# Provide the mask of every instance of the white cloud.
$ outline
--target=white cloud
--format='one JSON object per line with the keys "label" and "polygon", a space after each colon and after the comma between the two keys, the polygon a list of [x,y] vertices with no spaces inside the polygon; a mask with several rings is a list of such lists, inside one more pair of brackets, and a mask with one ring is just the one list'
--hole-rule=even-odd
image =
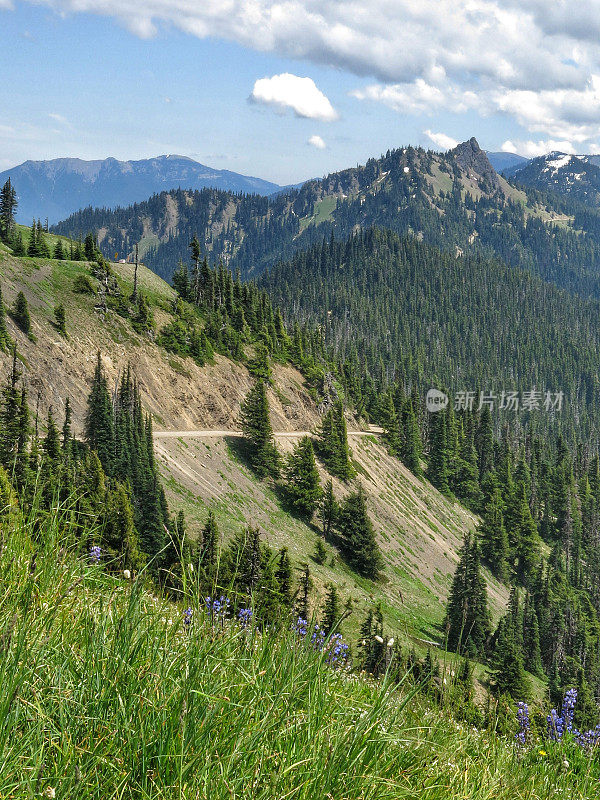
{"label": "white cloud", "polygon": [[456,112],[462,112],[478,106],[480,102],[476,94],[469,91],[462,92],[443,81],[437,86],[419,78],[411,83],[382,85],[378,83],[354,90],[349,94],[358,99],[382,102],[394,110],[405,113],[426,113],[431,114],[440,110],[450,110]]}
{"label": "white cloud", "polygon": [[513,142],[509,140],[505,141],[501,146],[501,150],[505,152],[517,153],[528,158],[532,158],[555,151],[570,154],[576,154],[577,151],[572,142],[565,140],[555,140],[550,139],[534,141],[530,140]]}
{"label": "white cloud", "polygon": [[[483,115],[502,113],[516,121],[530,133],[532,142],[539,138],[573,141],[578,144],[589,143],[600,125],[600,102],[596,83],[600,70],[600,0],[488,0],[327,0],[204,0],[200,3],[180,0],[28,0],[47,4],[61,14],[86,12],[115,17],[139,37],[151,37],[162,27],[171,25],[200,38],[215,37],[236,42],[259,51],[338,68],[375,81],[372,85],[355,90],[354,97],[381,102],[404,113],[474,110]],[[264,99],[280,108],[290,106],[290,92]],[[301,115],[313,117],[314,106],[295,101],[291,107]],[[332,106],[325,97],[317,114],[316,119],[332,118]],[[6,7],[8,0],[0,0],[0,7]]]}
{"label": "white cloud", "polygon": [[60,124],[67,125],[69,124],[66,118],[62,115],[58,113],[50,113],[49,112],[48,117],[60,123]]}
{"label": "white cloud", "polygon": [[283,73],[269,78],[263,78],[256,81],[250,98],[252,102],[273,106],[281,112],[291,108],[297,116],[325,121],[335,121],[339,116],[328,99],[317,87],[312,79],[307,77],[301,77],[288,73]]}
{"label": "white cloud", "polygon": [[318,135],[312,135],[308,140],[307,144],[311,146],[321,150],[326,148],[326,144],[322,137]]}
{"label": "white cloud", "polygon": [[433,143],[444,150],[452,149],[458,145],[458,141],[447,135],[441,132],[436,133],[430,130],[425,130],[424,133]]}

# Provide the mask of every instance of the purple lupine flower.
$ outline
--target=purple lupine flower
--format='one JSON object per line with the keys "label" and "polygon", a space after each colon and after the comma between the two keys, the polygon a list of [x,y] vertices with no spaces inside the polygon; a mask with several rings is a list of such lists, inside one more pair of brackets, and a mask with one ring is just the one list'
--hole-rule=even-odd
{"label": "purple lupine flower", "polygon": [[517,708],[517,720],[519,728],[515,738],[520,745],[525,745],[530,731],[529,709],[527,703],[520,701]]}
{"label": "purple lupine flower", "polygon": [[101,547],[97,545],[93,545],[90,549],[90,556],[91,560],[95,563],[99,563],[101,558]]}
{"label": "purple lupine flower", "polygon": [[218,598],[205,597],[205,605],[208,612],[213,619],[219,619],[223,620],[227,615],[230,603],[229,599],[226,596],[222,595]]}
{"label": "purple lupine flower", "polygon": [[306,619],[299,617],[297,621],[293,627],[294,632],[298,635],[303,638],[307,635],[308,627],[308,623]]}
{"label": "purple lupine flower", "polygon": [[553,741],[560,741],[562,738],[564,730],[564,721],[563,717],[558,715],[557,710],[553,708],[547,718],[547,730],[548,738]]}
{"label": "purple lupine flower", "polygon": [[573,688],[567,691],[564,698],[562,708],[562,715],[564,722],[565,729],[570,733],[572,730],[573,724],[574,708],[576,704],[577,696],[577,689]]}
{"label": "purple lupine flower", "polygon": [[315,650],[321,651],[326,638],[325,632],[317,625],[315,625],[313,633],[311,637],[311,641]]}
{"label": "purple lupine flower", "polygon": [[183,613],[183,622],[185,627],[187,628],[191,625],[193,614],[192,608],[188,607]]}
{"label": "purple lupine flower", "polygon": [[327,646],[326,662],[332,666],[339,665],[343,665],[347,662],[349,655],[349,645],[344,642],[341,633],[337,633],[332,635]]}
{"label": "purple lupine flower", "polygon": [[252,620],[253,612],[251,608],[242,608],[238,614],[238,620],[240,624],[243,628],[248,628],[250,625]]}

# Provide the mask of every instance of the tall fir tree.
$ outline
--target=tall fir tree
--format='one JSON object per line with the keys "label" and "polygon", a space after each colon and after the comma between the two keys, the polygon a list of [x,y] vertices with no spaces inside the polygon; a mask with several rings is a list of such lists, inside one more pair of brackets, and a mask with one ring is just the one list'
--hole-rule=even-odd
{"label": "tall fir tree", "polygon": [[448,649],[464,653],[474,657],[484,658],[488,639],[490,635],[490,618],[488,609],[486,584],[481,572],[478,539],[467,533],[463,541],[458,564],[453,579],[448,601],[445,622]]}
{"label": "tall fir tree", "polygon": [[345,498],[340,508],[337,525],[342,541],[342,546],[346,559],[352,568],[364,576],[374,579],[378,577],[383,565],[383,560],[376,540],[375,531],[367,511],[366,495],[362,486],[359,486],[358,490],[352,493]]}
{"label": "tall fir tree", "polygon": [[270,420],[268,399],[264,382],[258,379],[241,404],[241,427],[247,443],[251,465],[259,477],[276,476],[279,472],[279,455],[275,446]]}
{"label": "tall fir tree", "polygon": [[85,435],[87,443],[97,454],[105,471],[110,474],[114,463],[115,455],[115,437],[113,411],[105,375],[102,365],[100,352],[98,352],[95,370],[90,394],[88,398],[87,410],[85,422]]}
{"label": "tall fir tree", "polygon": [[0,191],[0,240],[7,242],[11,241],[13,236],[15,224],[15,212],[18,204],[16,191],[9,177]]}
{"label": "tall fir tree", "polygon": [[316,464],[312,441],[309,436],[303,436],[294,448],[287,461],[284,472],[284,485],[287,498],[290,504],[296,511],[305,516],[311,517],[318,506],[322,493],[319,474]]}

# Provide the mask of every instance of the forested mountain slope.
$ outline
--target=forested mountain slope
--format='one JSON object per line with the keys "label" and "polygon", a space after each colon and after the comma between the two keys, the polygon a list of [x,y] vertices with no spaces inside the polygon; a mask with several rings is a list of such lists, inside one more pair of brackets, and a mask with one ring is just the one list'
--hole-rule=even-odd
{"label": "forested mountain slope", "polygon": [[409,234],[448,251],[495,255],[511,265],[526,268],[557,284],[586,295],[600,296],[600,228],[596,214],[579,215],[560,198],[516,188],[496,173],[474,138],[443,154],[410,147],[389,151],[385,156],[303,185],[300,189],[268,199],[214,191],[162,193],[145,202],[114,211],[86,209],[55,226],[55,231],[76,237],[95,230],[104,254],[131,254],[137,242],[146,263],[168,281],[179,258],[187,261],[189,240],[197,233],[203,248],[244,276],[256,275],[275,262],[331,235],[344,239],[357,229],[378,225],[402,234]]}
{"label": "forested mountain slope", "polygon": [[[334,543],[327,544],[327,559],[322,565],[312,561],[316,539],[315,526],[287,511],[274,489],[256,479],[242,456],[235,433],[239,428],[240,403],[255,382],[246,360],[235,360],[216,353],[202,367],[191,358],[167,351],[155,334],[174,320],[174,291],[147,269],[139,267],[139,289],[150,306],[154,331],[136,331],[128,315],[118,308],[119,293],[106,297],[107,307],[102,308],[102,284],[93,275],[89,263],[40,258],[16,258],[0,243],[0,282],[6,307],[13,308],[18,292],[25,293],[31,319],[31,336],[26,335],[7,315],[8,332],[17,345],[31,406],[43,431],[49,410],[60,424],[69,398],[74,433],[83,435],[89,392],[98,350],[112,394],[130,367],[138,384],[144,409],[151,412],[157,437],[156,452],[172,514],[184,509],[187,528],[192,538],[201,534],[209,509],[214,512],[226,544],[250,524],[260,525],[265,542],[275,548],[288,547],[294,568],[309,561],[314,583],[312,606],[317,613],[329,583],[336,586],[343,601],[351,600],[356,609],[348,626],[355,631],[374,598],[382,602],[386,623],[415,637],[441,640],[439,626],[463,534],[475,526],[475,515],[445,498],[427,482],[414,477],[397,459],[389,455],[379,436],[350,438],[350,447],[356,461],[385,558],[387,579],[378,587],[358,576],[344,564]],[[272,424],[276,432],[314,431],[321,420],[315,391],[293,365],[275,362],[268,394]],[[133,288],[133,266],[112,265],[117,291],[126,297]],[[493,611],[497,617],[507,600],[507,589],[488,573]],[[225,432],[205,438],[160,438],[160,431],[196,430]],[[66,336],[57,331],[54,310],[60,303],[66,308]],[[0,368],[5,382],[10,372],[11,353],[0,349]],[[299,436],[276,439],[281,452],[289,452]],[[336,496],[343,497],[351,487],[334,478]],[[81,293],[82,278],[89,280],[93,290]],[[359,426],[350,415],[347,422],[351,431]],[[330,476],[321,468],[324,482]]]}
{"label": "forested mountain slope", "polygon": [[[445,389],[453,396],[460,391],[495,393],[499,404],[501,391],[564,391],[566,407],[554,422],[573,441],[590,431],[597,442],[599,406],[600,302],[576,297],[529,273],[480,256],[454,256],[407,237],[402,238],[391,232],[374,229],[356,234],[344,242],[326,242],[275,266],[259,281],[288,314],[304,322],[320,325],[352,376],[358,374],[363,363],[376,383],[395,380],[418,386],[422,395],[430,388]],[[505,410],[499,417],[499,422],[522,422],[524,418]],[[534,426],[547,425],[549,416],[542,413],[531,415]]]}

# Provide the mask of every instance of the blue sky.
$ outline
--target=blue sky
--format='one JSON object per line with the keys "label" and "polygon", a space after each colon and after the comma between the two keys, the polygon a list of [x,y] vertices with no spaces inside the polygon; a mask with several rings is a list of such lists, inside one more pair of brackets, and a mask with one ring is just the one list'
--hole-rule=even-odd
{"label": "blue sky", "polygon": [[[597,37],[600,20],[599,0],[581,0],[582,24],[574,26],[566,3],[555,2],[551,13],[537,0],[455,0],[330,0],[326,5],[312,0],[203,0],[202,5],[183,0],[53,0],[37,3],[0,1],[0,170],[29,159],[75,156],[83,158],[142,158],[165,153],[185,154],[207,164],[287,184],[362,162],[391,148],[410,143],[439,149],[474,135],[486,149],[519,151],[528,156],[556,148],[571,152],[596,152],[600,141],[600,86]],[[297,77],[309,78],[312,84],[298,84]],[[299,92],[306,95],[300,107]]]}

